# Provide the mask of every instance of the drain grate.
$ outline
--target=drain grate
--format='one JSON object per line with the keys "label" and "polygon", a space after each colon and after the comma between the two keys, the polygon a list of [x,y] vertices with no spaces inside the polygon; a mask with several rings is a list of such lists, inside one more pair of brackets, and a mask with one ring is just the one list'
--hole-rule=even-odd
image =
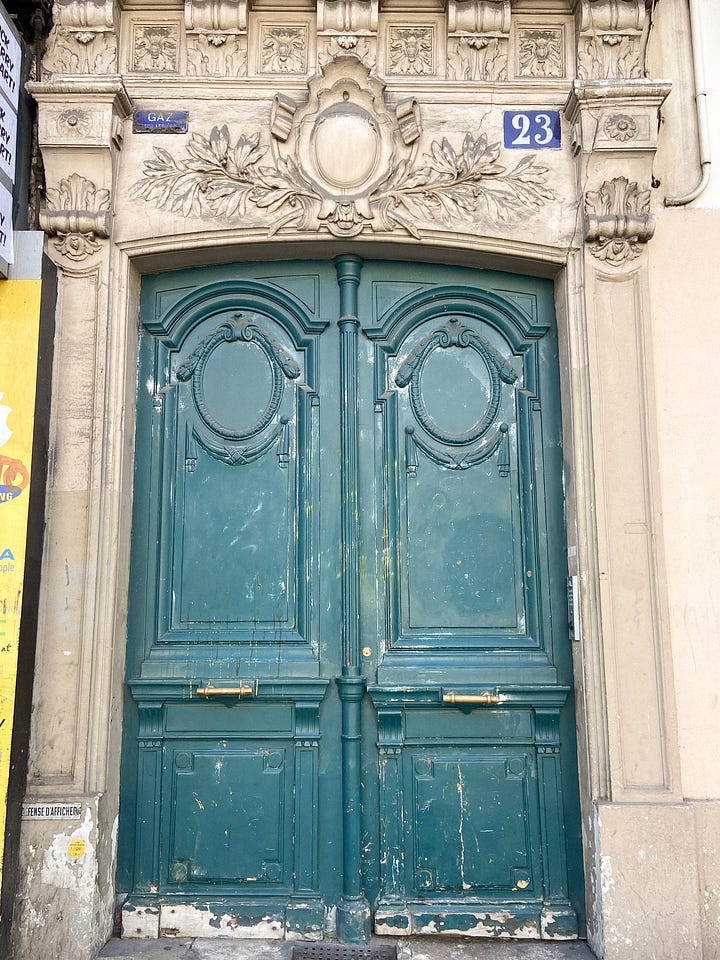
{"label": "drain grate", "polygon": [[394,944],[364,945],[353,945],[323,942],[299,942],[293,945],[292,960],[397,960],[397,948]]}

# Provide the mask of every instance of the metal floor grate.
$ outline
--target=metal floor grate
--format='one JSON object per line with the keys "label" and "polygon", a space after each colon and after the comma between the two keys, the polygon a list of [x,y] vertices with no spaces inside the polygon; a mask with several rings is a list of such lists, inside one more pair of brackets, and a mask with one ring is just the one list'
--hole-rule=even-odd
{"label": "metal floor grate", "polygon": [[292,960],[397,960],[397,947],[393,944],[365,945],[353,945],[323,942],[300,942],[293,945]]}

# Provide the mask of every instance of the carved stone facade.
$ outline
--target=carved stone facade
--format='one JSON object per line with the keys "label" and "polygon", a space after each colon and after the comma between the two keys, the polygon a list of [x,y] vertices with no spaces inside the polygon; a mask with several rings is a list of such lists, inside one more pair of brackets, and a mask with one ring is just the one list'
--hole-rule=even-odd
{"label": "carved stone facade", "polygon": [[[697,455],[711,477],[714,425],[700,393],[697,354],[715,341],[716,300],[697,291],[715,264],[697,237],[704,229],[720,244],[720,229],[692,209],[673,214],[663,200],[693,175],[695,128],[687,18],[683,4],[635,0],[296,0],[287,6],[266,0],[57,0],[40,79],[28,85],[38,105],[38,138],[48,184],[40,222],[60,275],[52,431],[53,472],[49,484],[28,799],[82,803],[82,826],[26,821],[20,841],[24,877],[15,917],[14,960],[91,959],[112,928],[124,653],[127,623],[138,303],[141,277],[189,266],[240,261],[329,259],[341,255],[457,264],[554,279],[563,411],[568,574],[576,578],[575,691],[589,944],[604,960],[709,960],[718,954],[720,777],[704,760],[704,745],[716,730],[717,612],[708,598],[718,566],[712,535],[716,518],[693,506],[702,471],[686,469]],[[188,131],[132,132],[133,112],[187,112]],[[503,478],[508,470],[508,433],[500,427],[472,452]],[[289,383],[298,378],[292,357],[264,334],[255,344]],[[158,710],[147,705],[142,745],[159,745]],[[87,843],[86,857],[67,868],[65,853],[73,831]],[[228,447],[204,448],[216,460],[249,455],[237,436]],[[257,336],[240,314],[223,334],[228,340]],[[282,466],[288,447],[280,424],[267,431]],[[153,917],[137,914],[137,936],[158,930]],[[441,334],[452,343],[461,330],[449,316]],[[395,372],[410,388],[420,375],[409,367]],[[495,371],[505,386],[523,391],[506,370]],[[213,345],[203,340],[193,361],[199,366]],[[191,471],[198,444],[192,441],[182,469]],[[395,756],[390,736],[382,756]]]}

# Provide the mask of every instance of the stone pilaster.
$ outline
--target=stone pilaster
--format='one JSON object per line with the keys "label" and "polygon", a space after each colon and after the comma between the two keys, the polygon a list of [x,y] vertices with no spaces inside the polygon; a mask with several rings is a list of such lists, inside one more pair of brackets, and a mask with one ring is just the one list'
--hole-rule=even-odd
{"label": "stone pilaster", "polygon": [[[648,248],[655,226],[651,200],[652,165],[657,145],[659,110],[670,90],[670,82],[639,79],[616,80],[616,65],[596,62],[593,70],[605,78],[575,82],[566,106],[566,117],[572,124],[583,240],[584,303],[591,410],[591,449],[599,590],[594,598],[583,598],[588,620],[595,616],[599,628],[597,674],[584,680],[587,689],[604,683],[607,769],[594,789],[595,819],[591,841],[596,854],[596,915],[603,917],[601,931],[591,931],[606,960],[623,960],[629,943],[672,942],[677,915],[670,919],[666,936],[657,930],[656,917],[647,920],[641,906],[647,887],[647,865],[653,857],[653,876],[670,876],[677,858],[688,858],[681,839],[685,834],[689,811],[682,803],[672,667],[665,598],[663,540],[656,461],[657,438],[651,341],[653,334],[648,298]],[[583,0],[581,26],[594,30],[595,44],[616,48],[613,30],[640,43],[645,4],[621,0]],[[697,916],[697,905],[691,882],[677,887],[684,917]],[[695,957],[696,922],[688,920],[688,957]],[[579,75],[588,43],[581,30],[579,41]],[[593,658],[588,651],[583,659],[587,669]],[[635,64],[633,77],[643,69]]]}
{"label": "stone pilaster", "polygon": [[[115,175],[125,119],[132,109],[120,77],[79,71],[28,85],[38,104],[39,137],[46,177],[46,203],[40,215],[48,253],[58,266],[58,298],[43,575],[27,795],[28,800],[78,803],[82,811],[78,821],[24,821],[20,844],[23,881],[18,886],[13,954],[18,959],[51,955],[91,958],[112,927],[114,858],[113,824],[117,814],[117,750],[112,745],[112,677],[115,669],[113,640],[118,611],[115,589],[119,555],[105,543],[113,535],[111,519],[116,513],[117,485],[109,474],[116,459],[108,446],[115,389],[123,392],[124,371],[112,363],[113,312],[110,271]],[[69,14],[90,16],[88,48],[100,36],[109,44],[107,25],[92,22],[98,4],[60,5],[56,34]],[[115,558],[101,567],[97,557]]]}

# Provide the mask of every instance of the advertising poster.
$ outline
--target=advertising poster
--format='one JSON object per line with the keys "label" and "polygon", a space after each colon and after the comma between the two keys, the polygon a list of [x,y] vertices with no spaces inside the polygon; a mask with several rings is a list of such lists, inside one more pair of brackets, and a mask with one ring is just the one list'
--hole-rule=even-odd
{"label": "advertising poster", "polygon": [[[0,847],[4,835],[17,669],[18,649],[23,590],[34,418],[41,288],[39,280],[0,280],[0,427]],[[2,867],[2,852],[0,848],[0,880]]]}

